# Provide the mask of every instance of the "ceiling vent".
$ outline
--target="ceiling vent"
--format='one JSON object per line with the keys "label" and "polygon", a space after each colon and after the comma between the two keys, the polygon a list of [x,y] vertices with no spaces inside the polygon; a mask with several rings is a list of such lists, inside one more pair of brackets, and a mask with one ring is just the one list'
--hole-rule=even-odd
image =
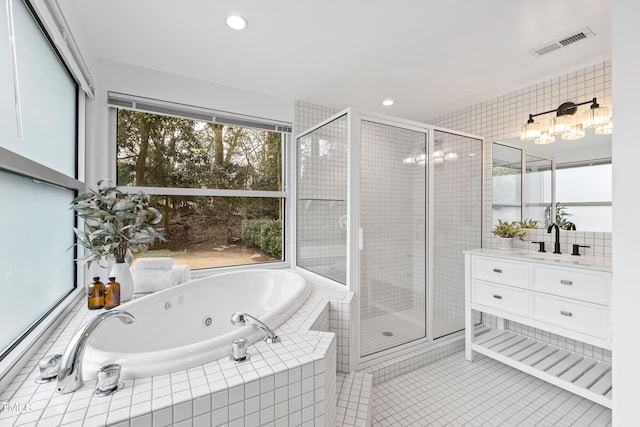
{"label": "ceiling vent", "polygon": [[588,27],[584,28],[564,37],[549,43],[547,43],[535,49],[529,51],[529,53],[536,57],[542,56],[566,47],[571,45],[579,41],[597,35]]}

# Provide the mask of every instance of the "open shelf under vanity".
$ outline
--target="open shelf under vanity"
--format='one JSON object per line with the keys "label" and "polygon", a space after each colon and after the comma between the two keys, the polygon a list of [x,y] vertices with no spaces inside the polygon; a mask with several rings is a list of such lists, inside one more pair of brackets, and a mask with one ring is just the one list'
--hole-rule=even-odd
{"label": "open shelf under vanity", "polygon": [[481,335],[476,336],[471,346],[472,350],[487,356],[595,402],[611,409],[612,395],[612,377],[611,364],[575,353],[508,330],[495,329]]}

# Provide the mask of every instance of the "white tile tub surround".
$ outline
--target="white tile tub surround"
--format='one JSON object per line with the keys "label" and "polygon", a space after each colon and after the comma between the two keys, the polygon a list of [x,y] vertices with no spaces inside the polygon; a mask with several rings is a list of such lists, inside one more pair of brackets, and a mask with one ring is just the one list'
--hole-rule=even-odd
{"label": "white tile tub surround", "polygon": [[171,374],[124,381],[125,387],[110,397],[97,397],[93,395],[95,381],[87,381],[81,389],[71,394],[60,394],[55,391],[56,383],[36,384],[33,380],[40,374],[36,364],[42,356],[63,351],[75,330],[97,313],[88,311],[83,298],[0,396],[0,426],[15,426],[25,425],[52,426],[116,425],[120,426],[199,425],[263,425],[284,426],[289,425],[334,426],[336,410],[336,339],[334,333],[310,330],[314,324],[326,327],[329,301],[335,301],[336,306],[349,305],[353,295],[340,285],[319,285],[312,283],[312,292],[305,304],[275,332],[282,338],[282,344],[270,345],[260,341],[248,348],[252,358],[247,363],[237,364],[225,358]]}

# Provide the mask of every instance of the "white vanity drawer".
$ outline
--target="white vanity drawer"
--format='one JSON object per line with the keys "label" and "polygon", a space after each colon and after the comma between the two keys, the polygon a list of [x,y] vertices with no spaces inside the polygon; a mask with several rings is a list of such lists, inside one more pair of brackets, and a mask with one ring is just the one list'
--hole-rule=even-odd
{"label": "white vanity drawer", "polygon": [[532,305],[531,310],[533,319],[565,328],[571,330],[600,338],[606,338],[609,320],[609,309],[605,306],[567,299],[533,292],[532,295]]}
{"label": "white vanity drawer", "polygon": [[528,291],[519,288],[484,282],[474,280],[472,284],[472,302],[497,309],[507,312],[523,316],[527,315],[527,295]]}
{"label": "white vanity drawer", "polygon": [[537,291],[605,305],[609,303],[608,299],[610,294],[610,274],[604,272],[572,268],[548,266],[549,265],[532,264],[531,275],[532,289]]}
{"label": "white vanity drawer", "polygon": [[514,261],[488,257],[474,257],[472,265],[472,278],[477,279],[526,288],[527,280],[527,264],[523,262]]}

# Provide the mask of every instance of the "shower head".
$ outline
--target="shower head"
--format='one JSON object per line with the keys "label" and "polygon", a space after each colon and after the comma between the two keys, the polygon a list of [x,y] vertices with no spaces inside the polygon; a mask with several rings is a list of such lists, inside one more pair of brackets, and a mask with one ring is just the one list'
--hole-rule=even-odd
{"label": "shower head", "polygon": [[241,311],[237,311],[232,315],[230,320],[233,325],[237,325],[244,326],[246,322],[245,313]]}

